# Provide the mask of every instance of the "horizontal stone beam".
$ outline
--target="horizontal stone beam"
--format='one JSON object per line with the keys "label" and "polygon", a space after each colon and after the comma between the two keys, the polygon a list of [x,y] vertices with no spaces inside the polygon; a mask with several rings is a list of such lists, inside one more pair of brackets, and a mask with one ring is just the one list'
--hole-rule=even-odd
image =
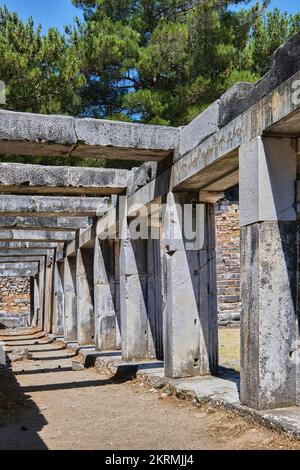
{"label": "horizontal stone beam", "polygon": [[66,197],[44,196],[18,196],[2,195],[0,198],[0,216],[20,216],[31,215],[45,217],[91,217],[98,216],[100,217],[106,213],[110,204],[110,198],[78,197]]}
{"label": "horizontal stone beam", "polygon": [[93,218],[91,217],[81,218],[83,217],[67,217],[69,218],[61,217],[18,217],[1,217],[0,213],[0,228],[9,228],[11,229],[15,228],[22,229],[36,229],[63,230],[70,230],[85,229],[89,226],[93,224]]}
{"label": "horizontal stone beam", "polygon": [[46,256],[47,255],[35,256],[37,255],[25,256],[26,255],[20,256],[10,256],[12,257],[6,256],[6,257],[1,255],[1,251],[0,253],[0,265],[3,263],[11,263],[30,262],[37,262],[41,264],[41,263],[45,262]]}
{"label": "horizontal stone beam", "polygon": [[17,250],[34,249],[45,250],[58,249],[62,249],[63,247],[63,243],[53,242],[43,242],[33,241],[29,242],[21,241],[1,241],[0,239],[0,250]]}
{"label": "horizontal stone beam", "polygon": [[18,262],[12,261],[10,262],[6,262],[4,263],[0,262],[0,272],[2,272],[6,270],[13,269],[19,270],[23,270],[34,269],[32,268],[38,269],[39,265],[39,263],[37,262],[30,262],[20,261]]}
{"label": "horizontal stone beam", "polygon": [[38,268],[32,268],[30,269],[23,269],[25,270],[19,269],[9,269],[0,271],[0,278],[16,277],[20,278],[35,277],[38,273],[39,272]]}
{"label": "horizontal stone beam", "polygon": [[0,241],[21,241],[28,242],[32,241],[45,242],[56,242],[60,243],[74,240],[76,236],[75,232],[54,231],[32,230],[28,230],[16,229],[10,230],[0,229]]}
{"label": "horizontal stone beam", "polygon": [[121,193],[126,189],[128,179],[130,174],[129,170],[100,168],[72,167],[50,167],[39,165],[29,165],[6,163],[0,163],[0,191],[18,194],[71,194],[96,195],[101,196]]}
{"label": "horizontal stone beam", "polygon": [[141,161],[154,160],[160,160],[171,154],[174,150],[178,129],[169,127],[139,124],[93,119],[76,119],[72,117],[13,112],[0,110],[0,154],[23,155],[82,157],[135,160]]}
{"label": "horizontal stone beam", "polygon": [[54,256],[55,252],[54,249],[50,250],[42,249],[43,248],[39,249],[0,249],[0,255],[1,259],[17,259],[25,257],[47,257]]}

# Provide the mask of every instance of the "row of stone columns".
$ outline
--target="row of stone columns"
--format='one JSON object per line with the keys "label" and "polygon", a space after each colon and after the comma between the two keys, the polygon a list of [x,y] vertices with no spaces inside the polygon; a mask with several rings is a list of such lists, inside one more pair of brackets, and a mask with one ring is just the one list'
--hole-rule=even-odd
{"label": "row of stone columns", "polygon": [[[55,333],[64,336],[68,342],[77,342],[80,346],[93,345],[100,351],[122,350],[123,361],[132,361],[155,358],[164,360],[166,376],[172,378],[193,377],[218,374],[218,339],[215,230],[213,204],[199,201],[199,192],[182,191],[165,195],[162,200],[160,239],[136,240],[130,234],[130,218],[122,224],[120,240],[103,240],[96,238],[93,248],[78,248],[75,255],[50,263],[46,263],[44,302],[41,297],[42,279],[39,279],[40,302],[44,307],[44,329]],[[242,301],[241,400],[243,404],[256,408],[268,408],[295,405],[299,404],[299,234],[295,201],[295,186],[297,178],[297,154],[290,139],[277,139],[266,137],[256,139],[240,149],[240,188]],[[183,232],[180,218],[187,210],[191,210],[192,225],[195,225],[198,211],[202,210],[202,243],[194,246]],[[55,294],[51,313],[50,304],[52,289]]]}

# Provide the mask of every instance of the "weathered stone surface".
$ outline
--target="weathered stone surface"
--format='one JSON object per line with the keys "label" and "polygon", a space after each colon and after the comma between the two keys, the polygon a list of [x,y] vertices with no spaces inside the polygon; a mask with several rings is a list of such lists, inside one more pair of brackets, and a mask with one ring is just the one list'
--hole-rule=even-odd
{"label": "weathered stone surface", "polygon": [[76,286],[77,318],[78,338],[78,342],[81,346],[94,344],[95,337],[94,314],[94,307],[93,302],[94,298],[93,293],[93,249],[78,249],[76,259]]}
{"label": "weathered stone surface", "polygon": [[168,194],[163,216],[164,278],[164,347],[165,369],[166,376],[173,378],[191,377],[198,375],[204,375],[216,373],[218,358],[217,316],[216,277],[216,260],[214,234],[214,215],[213,206],[206,204],[205,209],[204,245],[202,249],[190,249],[183,236],[179,221],[178,208],[185,210],[185,205],[197,200],[197,195],[191,193],[181,194]]}
{"label": "weathered stone surface", "polygon": [[93,194],[104,195],[122,192],[126,188],[129,175],[128,170],[99,168],[73,167],[49,167],[37,165],[31,165],[0,163],[0,186],[2,192],[11,192],[27,194],[48,193],[62,193],[66,192],[76,194]]}
{"label": "weathered stone surface", "polygon": [[64,263],[55,261],[54,265],[53,298],[53,309],[52,330],[53,334],[57,336],[64,336],[64,293],[63,289],[64,269]]}
{"label": "weathered stone surface", "polygon": [[66,229],[70,230],[87,228],[88,226],[93,224],[93,218],[91,217],[81,218],[83,217],[17,217],[2,217],[0,212],[0,227],[5,228],[47,229],[55,229],[57,230],[62,229]]}
{"label": "weathered stone surface", "polygon": [[147,162],[137,168],[133,168],[131,172],[128,180],[127,191],[127,197],[133,194],[152,180],[156,177],[158,165],[156,162]]}
{"label": "weathered stone surface", "polygon": [[[116,151],[119,149],[130,149],[126,158],[134,160],[141,154],[141,160],[163,158],[169,154],[174,150],[176,136],[178,132],[178,128],[128,123],[94,119],[76,119],[75,124],[78,141],[90,146],[101,147],[105,156],[107,147],[111,147],[115,149],[115,158],[120,158],[121,154]],[[75,155],[81,150],[80,147],[74,153]],[[134,152],[139,149],[142,152]],[[88,147],[85,152],[89,152]]]}
{"label": "weathered stone surface", "polygon": [[76,236],[76,232],[72,231],[54,231],[32,230],[13,229],[13,230],[0,229],[0,241],[20,241],[29,242],[33,241],[40,242],[55,242],[59,243],[74,240]]}
{"label": "weathered stone surface", "polygon": [[278,139],[269,137],[263,138],[259,137],[240,147],[240,225],[245,226],[259,221],[286,220],[296,220],[295,201],[295,183],[297,175],[297,169],[296,152],[291,143],[291,139]]}
{"label": "weathered stone surface", "polygon": [[258,409],[266,409],[293,406],[297,404],[297,373],[299,358],[299,332],[297,318],[297,236],[298,227],[296,222],[282,222],[274,221],[253,224],[241,229],[241,247],[242,251],[241,270],[242,316],[241,329],[242,333],[241,368],[241,400],[242,404]]}
{"label": "weathered stone surface", "polygon": [[128,123],[93,119],[75,119],[67,116],[41,115],[26,113],[21,113],[1,110],[0,117],[0,153],[4,154],[27,155],[62,156],[108,158],[147,161],[152,159],[159,160],[169,155],[174,149],[176,136],[178,132],[176,128]]}
{"label": "weathered stone surface", "polygon": [[13,111],[0,110],[0,140],[10,140],[46,143],[45,142],[60,144],[67,144],[71,145],[77,142],[74,125],[74,118],[66,116],[48,115],[44,115],[28,113],[12,112]]}
{"label": "weathered stone surface", "polygon": [[128,236],[120,241],[120,305],[122,348],[122,356],[125,361],[137,360],[143,358],[160,358],[162,355],[162,304],[160,282],[161,277],[160,252],[160,245],[158,240],[131,240],[126,228]]}
{"label": "weathered stone surface", "polygon": [[189,124],[182,129],[180,133],[179,140],[179,156],[181,157],[196,147],[206,139],[219,130],[219,101],[216,101],[206,109],[197,117]]}
{"label": "weathered stone surface", "polygon": [[66,217],[77,216],[102,216],[108,209],[110,200],[107,198],[71,197],[39,196],[16,196],[2,195],[0,198],[0,216],[31,216],[34,214],[35,217],[40,216]]}
{"label": "weathered stone surface", "polygon": [[245,99],[249,94],[255,88],[255,84],[245,82],[241,82],[234,85],[224,93],[221,97],[219,101],[219,110],[220,114],[219,121],[220,127],[223,127],[239,115],[245,111]]}
{"label": "weathered stone surface", "polygon": [[15,362],[32,359],[32,353],[30,353],[28,348],[24,347],[21,347],[17,348],[12,348],[11,354],[9,354],[9,358],[11,362]]}
{"label": "weathered stone surface", "polygon": [[6,277],[4,278],[11,277],[15,277],[19,278],[24,277],[33,277],[37,275],[38,273],[38,268],[19,269],[15,269],[11,268],[13,269],[6,269],[0,270],[0,277]]}
{"label": "weathered stone surface", "polygon": [[112,351],[120,348],[121,344],[119,318],[119,281],[117,277],[118,247],[114,240],[107,240],[101,241],[96,238],[94,252],[94,274],[93,278],[94,284],[94,298],[95,320],[95,341],[97,350],[101,351],[110,350]]}
{"label": "weathered stone surface", "polygon": [[76,257],[66,257],[64,260],[64,288],[63,286],[64,294],[64,335],[67,341],[76,342],[77,340],[77,317],[76,294]]}

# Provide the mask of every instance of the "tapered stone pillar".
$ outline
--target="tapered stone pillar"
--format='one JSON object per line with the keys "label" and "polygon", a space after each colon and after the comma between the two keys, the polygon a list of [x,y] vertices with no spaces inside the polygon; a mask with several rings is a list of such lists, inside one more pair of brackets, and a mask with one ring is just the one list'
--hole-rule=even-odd
{"label": "tapered stone pillar", "polygon": [[32,313],[31,324],[33,327],[37,327],[39,323],[40,309],[40,299],[39,284],[38,286],[39,280],[39,275],[33,278],[32,279],[31,287],[32,303]]}
{"label": "tapered stone pillar", "polygon": [[243,404],[258,409],[264,409],[297,405],[297,377],[299,373],[299,312],[297,299],[299,247],[299,234],[295,208],[295,185],[297,169],[297,157],[291,139],[257,138],[240,148],[240,212],[241,234],[241,294],[242,298],[241,347],[241,400]]}
{"label": "tapered stone pillar", "polygon": [[[172,378],[179,378],[213,374],[216,373],[218,360],[217,306],[215,235],[214,212],[214,204],[199,204],[199,193],[169,193],[163,204],[163,240],[164,272],[164,342],[165,376]],[[191,233],[196,226],[198,227],[196,237]]]}
{"label": "tapered stone pillar", "polygon": [[53,323],[52,330],[55,335],[60,336],[64,336],[64,292],[63,290],[64,266],[63,262],[55,262],[54,267],[54,285],[53,308]]}
{"label": "tapered stone pillar", "polygon": [[95,321],[95,338],[96,348],[100,351],[120,349],[121,345],[120,332],[118,317],[118,283],[116,279],[116,263],[118,259],[117,249],[115,240],[100,240],[96,237],[94,251],[94,299]]}
{"label": "tapered stone pillar", "polygon": [[76,256],[72,257],[66,257],[64,260],[64,335],[65,339],[69,342],[77,342],[77,314],[76,291]]}
{"label": "tapered stone pillar", "polygon": [[120,311],[121,321],[122,351],[123,359],[127,361],[148,358],[162,358],[162,302],[160,286],[161,273],[160,258],[160,240],[142,239],[135,240],[131,239],[128,227],[123,227],[122,238],[120,241]]}
{"label": "tapered stone pillar", "polygon": [[44,296],[45,292],[44,292],[45,272],[45,262],[44,262],[40,264],[40,270],[38,276],[39,299],[39,314],[37,318],[37,327],[42,330],[43,329],[44,317]]}
{"label": "tapered stone pillar", "polygon": [[44,302],[44,323],[43,328],[46,333],[52,333],[52,326],[53,304],[53,258],[48,256],[45,267]]}
{"label": "tapered stone pillar", "polygon": [[94,344],[95,336],[94,315],[93,272],[93,248],[88,248],[86,249],[78,249],[76,256],[76,288],[77,310],[78,341],[80,345],[90,345]]}

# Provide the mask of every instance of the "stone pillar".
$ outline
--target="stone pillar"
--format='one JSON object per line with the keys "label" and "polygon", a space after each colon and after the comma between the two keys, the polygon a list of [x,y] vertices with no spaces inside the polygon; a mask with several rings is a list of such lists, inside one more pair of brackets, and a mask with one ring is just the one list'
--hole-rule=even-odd
{"label": "stone pillar", "polygon": [[66,257],[64,260],[64,326],[64,335],[65,339],[69,342],[77,342],[77,316],[76,293],[76,256],[72,257]]}
{"label": "stone pillar", "polygon": [[295,207],[295,185],[297,169],[296,153],[292,145],[291,139],[265,138],[260,137],[241,147],[240,152],[240,213],[241,235],[241,293],[242,297],[241,350],[241,400],[243,404],[258,409],[265,409],[297,405],[297,357],[299,353],[299,332],[297,298],[298,249],[299,241]]}
{"label": "stone pillar", "polygon": [[53,303],[53,257],[47,257],[45,269],[45,283],[44,306],[44,323],[43,328],[46,333],[52,333],[52,325]]}
{"label": "stone pillar", "polygon": [[40,270],[38,276],[39,299],[39,313],[37,321],[37,327],[42,330],[43,329],[44,317],[44,293],[45,285],[44,287],[45,279],[45,262],[44,262],[40,264]]}
{"label": "stone pillar", "polygon": [[[214,211],[214,205],[209,203],[199,204],[199,193],[169,193],[163,202],[163,227],[164,287],[164,343],[165,373],[168,378],[181,378],[213,374],[217,373],[218,357],[217,302],[215,236]],[[193,244],[191,237],[183,231],[183,219],[192,228],[191,221],[194,226],[198,218],[198,237]]]}
{"label": "stone pillar", "polygon": [[117,315],[117,300],[116,265],[116,245],[115,240],[100,240],[96,237],[94,251],[94,299],[95,321],[95,341],[97,350],[101,351],[110,350],[117,350],[120,346],[120,332]]}
{"label": "stone pillar", "polygon": [[53,308],[53,321],[52,330],[55,335],[60,336],[64,336],[64,293],[63,289],[64,267],[63,262],[56,261],[54,265],[54,285]]}
{"label": "stone pillar", "polygon": [[82,248],[77,250],[76,261],[76,283],[77,305],[77,315],[78,337],[78,341],[80,345],[90,345],[94,344],[95,329],[94,322],[94,307],[93,300],[94,302],[93,285],[93,248]]}
{"label": "stone pillar", "polygon": [[40,312],[40,302],[39,281],[39,275],[33,278],[32,277],[32,281],[31,296],[32,294],[33,315],[32,319],[31,324],[33,327],[37,327],[39,323],[40,319],[39,320]]}
{"label": "stone pillar", "polygon": [[122,348],[123,359],[127,361],[136,360],[147,358],[162,358],[162,303],[160,287],[161,270],[160,269],[160,240],[131,240],[128,226],[124,226],[122,232],[122,238],[120,241],[120,305]]}

